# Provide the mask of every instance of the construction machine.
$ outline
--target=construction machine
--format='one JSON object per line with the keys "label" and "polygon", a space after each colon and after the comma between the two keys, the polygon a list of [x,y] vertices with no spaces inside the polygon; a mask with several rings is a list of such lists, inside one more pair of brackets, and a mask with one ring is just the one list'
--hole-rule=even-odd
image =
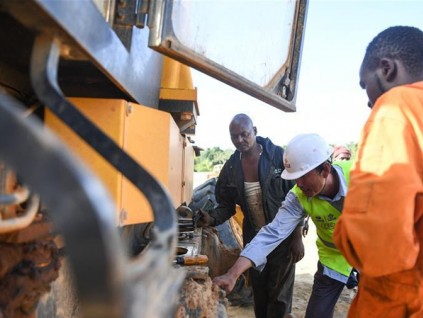
{"label": "construction machine", "polygon": [[[225,317],[225,294],[211,283],[211,277],[219,272],[216,268],[222,255],[214,253],[223,242],[212,231],[205,233],[193,226],[190,204],[193,194],[193,160],[200,147],[193,140],[200,111],[191,72],[194,68],[284,111],[295,111],[295,97],[307,4],[305,0],[253,1],[138,0],[0,0],[0,260],[0,317]],[[267,25],[270,47],[253,39],[257,26]],[[264,48],[266,59],[253,63],[258,48]],[[237,44],[237,40],[254,48],[249,55]],[[240,64],[240,55],[246,55],[245,64]],[[270,17],[259,23],[265,11]],[[220,23],[225,19],[230,23],[225,27]],[[224,37],[215,41],[214,34]],[[275,17],[277,24],[268,24]],[[201,23],[209,27],[206,32]]]}

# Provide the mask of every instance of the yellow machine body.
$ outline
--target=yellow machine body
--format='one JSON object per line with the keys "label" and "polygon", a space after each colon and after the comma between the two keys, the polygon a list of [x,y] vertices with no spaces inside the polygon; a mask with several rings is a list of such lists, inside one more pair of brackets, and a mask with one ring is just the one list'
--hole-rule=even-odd
{"label": "yellow machine body", "polygon": [[[121,100],[84,98],[72,98],[71,102],[75,104],[81,112],[89,118],[131,156],[166,187],[176,207],[183,201],[190,199],[190,191],[184,185],[191,182],[184,180],[185,162],[189,160],[184,152],[188,151],[188,157],[192,157],[192,147],[187,149],[184,146],[185,142],[184,137],[180,135],[179,130],[169,113]],[[82,160],[93,171],[100,177],[116,202],[116,219],[119,225],[126,225],[153,221],[153,215],[149,205],[140,191],[119,172],[106,161],[50,112],[47,112],[45,118],[46,125],[56,133]]]}

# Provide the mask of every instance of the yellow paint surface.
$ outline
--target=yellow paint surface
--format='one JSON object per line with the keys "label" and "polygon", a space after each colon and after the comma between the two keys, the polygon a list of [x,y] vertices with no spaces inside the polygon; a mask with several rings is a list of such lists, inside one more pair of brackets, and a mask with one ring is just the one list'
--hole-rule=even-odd
{"label": "yellow paint surface", "polygon": [[[166,188],[176,208],[182,202],[183,192],[182,184],[183,180],[183,138],[180,133],[170,114],[154,109],[127,102],[123,100],[75,98],[69,100],[86,116],[90,119],[132,157],[157,179]],[[71,149],[102,181],[116,203],[116,218],[117,224],[122,225],[154,221],[153,213],[147,201],[140,191],[127,180],[106,161],[51,113],[47,111],[45,117],[46,126],[53,130]]]}

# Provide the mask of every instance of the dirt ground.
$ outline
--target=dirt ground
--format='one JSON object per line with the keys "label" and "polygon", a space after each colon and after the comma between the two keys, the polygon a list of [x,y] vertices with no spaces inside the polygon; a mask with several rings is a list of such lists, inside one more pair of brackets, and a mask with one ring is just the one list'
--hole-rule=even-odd
{"label": "dirt ground", "polygon": [[[313,276],[317,268],[317,263],[318,259],[317,250],[315,242],[316,238],[316,231],[314,225],[310,224],[309,234],[303,240],[305,247],[305,257],[296,266],[296,278],[294,288],[293,313],[296,318],[303,318],[307,304],[311,291],[313,280]],[[342,318],[347,317],[347,313],[354,294],[354,292],[345,288],[339,299],[335,311],[334,318]],[[229,318],[254,318],[253,306],[245,307],[241,307],[229,306]]]}

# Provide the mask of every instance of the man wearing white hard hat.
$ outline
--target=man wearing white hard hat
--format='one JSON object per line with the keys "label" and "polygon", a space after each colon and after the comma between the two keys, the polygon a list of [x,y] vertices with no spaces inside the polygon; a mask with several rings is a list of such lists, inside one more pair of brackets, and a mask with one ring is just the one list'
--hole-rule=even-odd
{"label": "man wearing white hard hat", "polygon": [[243,272],[251,267],[261,270],[266,265],[266,257],[281,242],[286,239],[304,218],[308,214],[315,223],[318,237],[316,241],[319,257],[318,268],[314,278],[313,290],[309,300],[305,318],[325,318],[333,316],[335,305],[347,281],[352,269],[345,259],[333,243],[333,233],[337,220],[341,214],[343,204],[347,191],[351,161],[344,161],[331,164],[331,157],[333,150],[322,137],[316,134],[302,134],[293,138],[288,144],[283,157],[285,169],[282,173],[282,178],[289,180],[295,180],[296,184],[287,195],[273,221],[261,229],[254,239],[243,249],[241,255],[227,273],[214,279],[214,283],[225,289],[228,293],[232,290],[237,279]]}

